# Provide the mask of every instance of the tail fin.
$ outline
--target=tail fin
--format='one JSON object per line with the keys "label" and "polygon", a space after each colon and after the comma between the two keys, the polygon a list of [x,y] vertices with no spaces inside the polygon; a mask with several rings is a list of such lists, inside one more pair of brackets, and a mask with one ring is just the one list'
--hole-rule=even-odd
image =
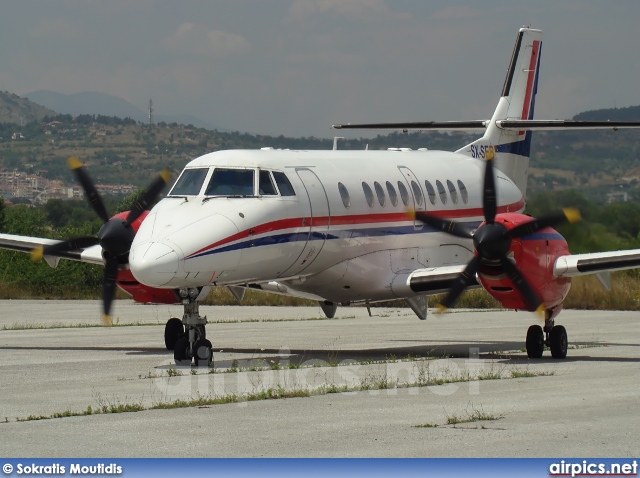
{"label": "tail fin", "polygon": [[519,31],[500,100],[483,137],[462,148],[456,152],[485,160],[490,151],[494,153],[495,166],[507,175],[520,189],[524,195],[526,191],[532,131],[507,130],[499,127],[499,121],[519,119],[529,120],[533,118],[540,60],[542,31],[522,27]]}

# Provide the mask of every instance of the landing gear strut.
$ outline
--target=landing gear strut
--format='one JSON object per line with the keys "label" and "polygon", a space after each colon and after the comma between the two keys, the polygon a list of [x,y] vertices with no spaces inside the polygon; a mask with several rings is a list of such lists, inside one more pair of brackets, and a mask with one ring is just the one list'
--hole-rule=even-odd
{"label": "landing gear strut", "polygon": [[554,324],[554,320],[552,317],[552,309],[545,311],[545,324],[544,329],[538,325],[533,325],[528,328],[526,339],[526,350],[529,358],[541,358],[545,347],[548,346],[554,359],[562,359],[566,358],[568,347],[568,338],[566,330],[563,326]]}
{"label": "landing gear strut", "polygon": [[182,320],[175,318],[170,319],[165,326],[165,344],[168,350],[173,349],[175,363],[179,366],[189,366],[193,362],[197,366],[211,366],[213,362],[212,345],[210,341],[206,339],[206,330],[207,318],[199,315],[199,299],[202,291],[198,289],[182,289],[178,292],[182,300],[184,311]]}

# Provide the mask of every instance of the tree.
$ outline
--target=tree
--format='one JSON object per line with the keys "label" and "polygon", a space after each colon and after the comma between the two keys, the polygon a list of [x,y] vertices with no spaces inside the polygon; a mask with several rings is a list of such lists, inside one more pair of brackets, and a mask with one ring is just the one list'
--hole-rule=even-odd
{"label": "tree", "polygon": [[3,197],[1,195],[0,197],[0,231],[4,232],[5,214],[5,208],[6,208]]}

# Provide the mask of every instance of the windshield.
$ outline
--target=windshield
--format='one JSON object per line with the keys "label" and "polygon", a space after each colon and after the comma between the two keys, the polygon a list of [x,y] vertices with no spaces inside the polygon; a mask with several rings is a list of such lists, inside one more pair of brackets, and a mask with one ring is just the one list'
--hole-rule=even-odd
{"label": "windshield", "polygon": [[254,181],[255,171],[251,169],[230,169],[216,168],[206,189],[205,196],[254,196]]}
{"label": "windshield", "polygon": [[176,182],[169,194],[175,196],[198,195],[201,189],[208,172],[208,168],[198,168],[196,169],[185,169]]}

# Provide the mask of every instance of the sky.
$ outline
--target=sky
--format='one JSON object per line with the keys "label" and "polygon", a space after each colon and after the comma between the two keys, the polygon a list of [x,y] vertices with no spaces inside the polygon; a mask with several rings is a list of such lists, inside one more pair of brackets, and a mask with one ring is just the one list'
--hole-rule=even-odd
{"label": "sky", "polygon": [[536,117],[543,119],[569,118],[583,110],[640,105],[640,2],[636,0],[510,0],[179,0],[33,0],[3,2],[0,12],[0,88],[22,96],[34,90],[45,89],[67,94],[96,91],[118,96],[145,110],[151,97],[156,114],[190,114],[224,129],[259,134],[326,137],[355,135],[330,129],[332,123],[489,119],[498,100],[518,29],[525,24],[544,31]]}

